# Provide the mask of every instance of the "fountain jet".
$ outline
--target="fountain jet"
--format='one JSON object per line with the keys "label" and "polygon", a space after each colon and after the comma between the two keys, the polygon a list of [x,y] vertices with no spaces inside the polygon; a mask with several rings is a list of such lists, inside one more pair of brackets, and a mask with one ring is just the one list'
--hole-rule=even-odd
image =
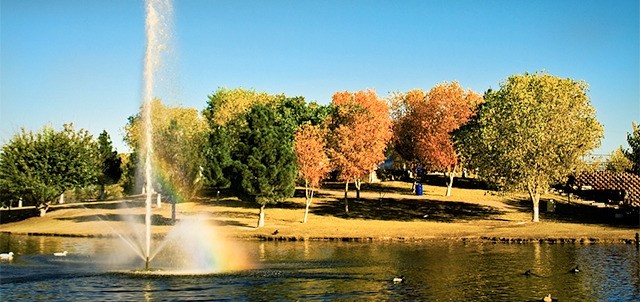
{"label": "fountain jet", "polygon": [[170,27],[173,10],[171,0],[145,0],[146,12],[146,46],[144,62],[143,79],[144,84],[142,114],[144,124],[143,153],[145,157],[145,184],[146,202],[145,225],[145,267],[149,270],[149,265],[151,250],[151,199],[153,192],[152,168],[153,146],[153,140],[152,133],[153,132],[151,103],[155,95],[156,76],[160,68],[160,64],[163,52],[167,50],[167,46],[170,41],[171,35]]}

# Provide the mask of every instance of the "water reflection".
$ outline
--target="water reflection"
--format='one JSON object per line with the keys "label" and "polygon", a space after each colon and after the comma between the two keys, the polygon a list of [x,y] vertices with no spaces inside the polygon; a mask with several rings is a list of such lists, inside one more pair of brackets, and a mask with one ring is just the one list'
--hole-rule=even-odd
{"label": "water reflection", "polygon": [[[504,244],[447,242],[405,243],[266,242],[240,242],[259,265],[253,270],[198,276],[140,276],[114,273],[106,255],[121,247],[116,239],[107,239],[10,236],[0,234],[0,246],[3,252],[11,249],[17,255],[13,263],[0,263],[0,289],[11,300],[87,300],[117,299],[122,300],[209,300],[222,299],[245,300],[358,300],[511,301],[533,301],[550,294],[562,301],[592,301],[596,300],[627,301],[640,300],[640,270],[638,249],[630,245],[590,245]],[[51,253],[63,249],[69,251],[70,256],[57,259]],[[395,284],[390,280],[401,275],[406,276],[407,283]],[[569,269],[579,264],[581,272],[577,274],[569,273]],[[531,277],[523,274],[529,269],[534,273]],[[138,267],[120,267],[117,269],[137,269]]]}
{"label": "water reflection", "polygon": [[153,301],[152,290],[152,283],[149,281],[151,280],[145,280],[144,295],[144,300],[147,301]]}

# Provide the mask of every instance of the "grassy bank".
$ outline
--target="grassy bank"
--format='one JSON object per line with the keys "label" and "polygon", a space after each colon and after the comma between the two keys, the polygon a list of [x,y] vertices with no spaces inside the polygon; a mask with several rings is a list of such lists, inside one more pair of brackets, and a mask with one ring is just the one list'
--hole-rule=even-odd
{"label": "grassy bank", "polygon": [[[359,241],[398,240],[412,241],[429,240],[485,240],[501,242],[591,243],[598,242],[632,243],[638,229],[636,225],[620,224],[613,220],[545,212],[541,209],[541,223],[531,223],[530,204],[523,195],[493,195],[482,189],[464,188],[454,188],[452,196],[444,197],[445,187],[437,185],[424,185],[424,196],[416,196],[411,193],[411,184],[402,182],[387,182],[377,185],[365,185],[361,200],[355,201],[355,191],[350,192],[350,213],[345,215],[342,186],[328,184],[315,195],[307,224],[301,223],[304,211],[304,199],[301,193],[283,203],[267,206],[265,228],[256,228],[258,209],[255,204],[244,202],[232,197],[224,197],[219,200],[203,199],[177,205],[177,220],[183,219],[203,213],[225,236],[243,239],[284,240],[336,240]],[[0,225],[0,231],[21,234],[57,235],[62,236],[111,236],[132,231],[132,225],[140,227],[144,220],[144,201],[142,197],[108,201],[55,205],[45,217],[35,217],[20,221]],[[154,199],[152,232],[157,236],[165,235],[171,228],[171,205],[164,203],[161,208],[156,208]],[[543,198],[558,200],[558,196],[549,195]]]}

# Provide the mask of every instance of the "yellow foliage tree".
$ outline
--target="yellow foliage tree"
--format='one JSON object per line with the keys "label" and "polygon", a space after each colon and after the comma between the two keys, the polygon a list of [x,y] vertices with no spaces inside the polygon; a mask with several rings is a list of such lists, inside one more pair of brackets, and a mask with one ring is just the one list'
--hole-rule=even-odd
{"label": "yellow foliage tree", "polygon": [[533,207],[532,221],[539,222],[539,205],[540,195],[549,189],[552,184],[566,181],[566,177],[581,170],[584,166],[583,158],[600,145],[600,141],[603,136],[603,128],[595,116],[595,111],[587,95],[587,83],[567,78],[561,78],[544,73],[528,74],[510,76],[499,90],[487,92],[484,105],[480,109],[475,130],[470,131],[473,139],[465,140],[474,146],[468,146],[467,150],[472,150],[473,161],[478,165],[480,174],[489,180],[500,183],[508,189],[528,191]]}
{"label": "yellow foliage tree", "polygon": [[[206,141],[206,123],[197,110],[192,108],[174,107],[163,105],[160,100],[156,99],[151,102],[152,132],[152,138],[153,144],[152,161],[154,168],[154,179],[158,182],[155,187],[164,191],[163,193],[173,195],[171,197],[179,199],[188,199],[194,196],[201,187],[200,178],[200,169],[203,159],[201,151]],[[137,158],[139,163],[143,163],[145,154],[139,154],[140,144],[144,136],[144,127],[140,115],[130,117],[128,125],[124,128],[126,132],[125,140],[131,149],[138,154]]]}

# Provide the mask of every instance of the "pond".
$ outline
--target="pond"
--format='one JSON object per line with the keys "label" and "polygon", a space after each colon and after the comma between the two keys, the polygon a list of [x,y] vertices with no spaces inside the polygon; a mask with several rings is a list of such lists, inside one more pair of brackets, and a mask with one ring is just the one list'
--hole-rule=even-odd
{"label": "pond", "polygon": [[[193,300],[266,301],[355,300],[508,301],[538,301],[549,293],[561,301],[640,301],[640,252],[632,245],[497,244],[493,243],[452,241],[363,243],[335,242],[279,242],[237,241],[252,262],[251,267],[241,270],[199,275],[136,274],[127,272],[141,268],[139,263],[116,266],[109,261],[110,254],[117,253],[116,246],[121,246],[118,238],[78,238],[27,236],[0,234],[0,252],[14,251],[14,261],[0,261],[0,298],[4,301],[28,300],[33,301],[158,301]],[[56,257],[52,254],[63,249],[70,251],[68,257]],[[391,279],[405,275],[405,282],[396,284]],[[568,272],[575,266],[579,266],[579,273]],[[523,274],[531,269],[531,277]]]}

